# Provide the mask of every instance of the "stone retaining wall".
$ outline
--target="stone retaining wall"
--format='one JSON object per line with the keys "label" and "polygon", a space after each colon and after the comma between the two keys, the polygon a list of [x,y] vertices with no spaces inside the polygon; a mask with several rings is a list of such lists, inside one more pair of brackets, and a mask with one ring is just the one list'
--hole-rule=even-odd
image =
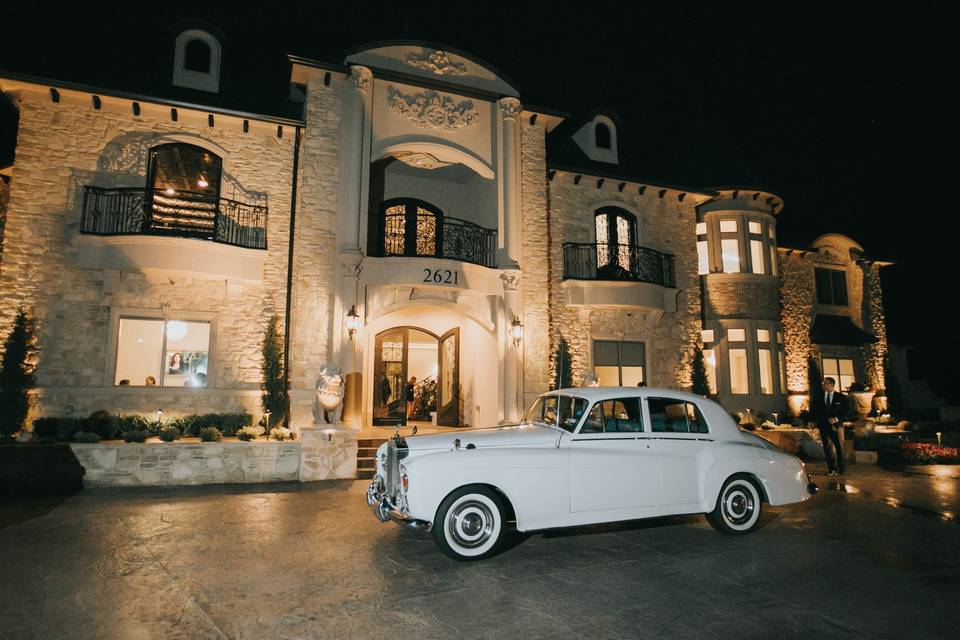
{"label": "stone retaining wall", "polygon": [[202,484],[275,482],[355,478],[357,443],[355,434],[346,431],[305,429],[301,442],[258,441],[143,443],[106,442],[90,444],[72,443],[70,447],[85,470],[84,485],[90,487],[197,485]]}

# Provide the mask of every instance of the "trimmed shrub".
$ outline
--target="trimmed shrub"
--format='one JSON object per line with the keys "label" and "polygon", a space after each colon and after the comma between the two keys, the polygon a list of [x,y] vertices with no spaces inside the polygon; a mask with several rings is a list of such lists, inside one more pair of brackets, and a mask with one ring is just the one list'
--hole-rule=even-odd
{"label": "trimmed shrub", "polygon": [[139,415],[122,415],[113,417],[114,429],[116,435],[126,432],[133,431],[150,431],[150,421],[144,417]]}
{"label": "trimmed shrub", "polygon": [[84,430],[97,434],[103,439],[110,439],[115,437],[118,432],[115,421],[115,417],[108,412],[103,410],[92,412],[87,419],[87,423]]}
{"label": "trimmed shrub", "polygon": [[160,439],[165,442],[172,442],[178,438],[181,434],[179,428],[172,426],[168,426],[161,429],[158,434]]}
{"label": "trimmed shrub", "polygon": [[28,393],[35,383],[34,371],[35,367],[36,341],[32,320],[21,307],[17,313],[10,332],[6,337],[0,357],[0,440],[8,440],[24,428],[29,409]]}
{"label": "trimmed shrub", "polygon": [[274,424],[285,424],[289,405],[288,382],[283,367],[284,341],[278,316],[274,315],[269,319],[261,346],[262,357],[261,368],[261,405],[264,411],[270,411]]}
{"label": "trimmed shrub", "polygon": [[122,433],[121,437],[125,442],[132,443],[143,443],[150,434],[146,431],[129,431]]}
{"label": "trimmed shrub", "polygon": [[200,440],[204,442],[218,442],[222,441],[222,432],[216,427],[206,427],[201,429],[199,433]]}
{"label": "trimmed shrub", "polygon": [[73,435],[73,440],[79,443],[95,443],[100,441],[101,439],[100,435],[90,432],[79,431]]}
{"label": "trimmed shrub", "polygon": [[237,431],[237,436],[240,440],[249,442],[262,435],[263,431],[260,427],[246,426]]}
{"label": "trimmed shrub", "polygon": [[34,436],[38,441],[49,442],[65,442],[73,440],[74,434],[81,431],[87,431],[87,418],[67,417],[55,417],[51,416],[38,418],[33,421],[33,430]]}
{"label": "trimmed shrub", "polygon": [[294,435],[290,429],[282,427],[275,427],[270,430],[269,434],[269,438],[278,441],[282,441],[287,439],[292,440],[294,439]]}
{"label": "trimmed shrub", "polygon": [[178,428],[184,436],[197,437],[203,429],[210,427],[217,427],[223,435],[234,436],[239,428],[253,424],[253,415],[246,413],[209,413],[209,414],[181,416],[169,422],[167,426],[173,426]]}

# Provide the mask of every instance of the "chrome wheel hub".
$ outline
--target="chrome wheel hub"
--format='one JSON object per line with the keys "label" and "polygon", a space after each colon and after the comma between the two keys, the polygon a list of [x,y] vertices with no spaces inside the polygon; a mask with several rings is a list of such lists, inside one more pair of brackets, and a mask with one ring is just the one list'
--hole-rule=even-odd
{"label": "chrome wheel hub", "polygon": [[467,548],[474,548],[479,547],[486,543],[492,536],[495,524],[494,516],[490,508],[482,502],[470,500],[456,505],[450,512],[447,519],[447,529],[450,537],[457,545]]}
{"label": "chrome wheel hub", "polygon": [[733,524],[742,524],[750,520],[755,509],[755,502],[753,496],[747,491],[740,487],[735,487],[726,494],[723,505],[724,514],[727,520]]}

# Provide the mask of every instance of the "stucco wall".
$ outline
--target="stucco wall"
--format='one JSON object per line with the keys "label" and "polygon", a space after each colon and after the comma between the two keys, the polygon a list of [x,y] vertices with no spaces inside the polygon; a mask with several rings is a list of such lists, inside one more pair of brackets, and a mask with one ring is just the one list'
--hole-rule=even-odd
{"label": "stucco wall", "polygon": [[[275,125],[253,125],[245,135],[240,119],[217,117],[214,127],[208,126],[206,114],[180,110],[178,121],[171,121],[169,109],[143,104],[140,116],[133,116],[129,102],[103,98],[103,109],[94,111],[89,95],[62,92],[60,103],[52,102],[46,88],[20,92],[20,120],[15,178],[12,182],[0,287],[0,335],[5,335],[20,303],[35,315],[40,351],[37,373],[43,413],[57,413],[72,409],[81,413],[103,408],[111,396],[109,346],[113,340],[110,309],[137,308],[174,318],[179,311],[210,313],[216,338],[209,380],[213,389],[251,390],[259,385],[260,343],[269,315],[283,313],[293,136],[289,127],[286,136],[278,140]],[[214,143],[226,150],[222,195],[246,201],[255,195],[269,204],[267,254],[261,282],[230,283],[166,275],[81,268],[79,224],[85,185],[144,187],[150,149],[163,135],[184,135]],[[153,412],[164,390],[125,397],[131,411]],[[234,395],[201,391],[208,411],[238,409]],[[57,388],[72,388],[69,393],[58,393]]]}

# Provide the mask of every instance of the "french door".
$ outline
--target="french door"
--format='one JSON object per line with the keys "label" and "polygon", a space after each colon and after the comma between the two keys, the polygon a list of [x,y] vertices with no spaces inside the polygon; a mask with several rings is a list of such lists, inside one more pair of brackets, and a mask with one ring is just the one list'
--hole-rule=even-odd
{"label": "french door", "polygon": [[439,338],[438,370],[439,374],[437,403],[438,409],[437,424],[443,426],[461,426],[461,394],[459,368],[459,328],[454,328]]}

